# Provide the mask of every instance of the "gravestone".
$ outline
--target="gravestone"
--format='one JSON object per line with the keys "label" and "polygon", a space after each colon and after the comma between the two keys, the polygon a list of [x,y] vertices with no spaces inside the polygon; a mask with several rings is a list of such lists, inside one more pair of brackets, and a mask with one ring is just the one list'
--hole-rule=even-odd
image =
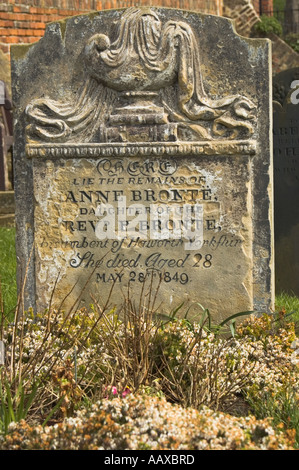
{"label": "gravestone", "polygon": [[160,312],[169,313],[184,302],[183,314],[191,304],[199,303],[210,311],[215,319],[222,319],[236,312],[250,310],[267,311],[273,307],[272,175],[270,113],[270,41],[237,36],[231,21],[225,18],[174,9],[154,8],[130,8],[122,10],[112,10],[75,17],[48,25],[44,36],[36,45],[12,47],[13,100],[15,105],[15,176],[17,242],[20,290],[25,276],[24,303],[41,312],[49,304],[68,309],[74,304],[79,307],[99,301],[119,305],[128,294],[137,302],[141,294],[146,304],[156,293]]}
{"label": "gravestone", "polygon": [[10,189],[9,172],[9,152],[13,144],[13,134],[12,111],[12,104],[9,95],[7,86],[4,81],[0,80],[0,191],[6,191]]}
{"label": "gravestone", "polygon": [[274,162],[274,205],[275,211],[274,215],[275,231],[275,280],[277,293],[285,292],[299,296],[299,248],[298,244],[299,236],[299,119],[299,68],[294,68],[280,73],[274,77],[273,86],[274,113],[273,126]]}

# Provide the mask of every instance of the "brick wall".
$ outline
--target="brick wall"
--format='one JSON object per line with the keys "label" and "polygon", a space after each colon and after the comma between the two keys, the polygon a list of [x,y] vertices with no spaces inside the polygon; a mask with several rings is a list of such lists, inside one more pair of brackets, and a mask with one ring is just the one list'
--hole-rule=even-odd
{"label": "brick wall", "polygon": [[[0,60],[2,50],[8,59],[10,44],[36,42],[43,36],[46,24],[66,17],[97,10],[126,7],[134,5],[153,5],[194,10],[212,14],[221,15],[234,19],[237,32],[244,36],[249,36],[252,27],[259,19],[258,15],[260,0],[141,0],[137,1],[131,0],[9,0],[4,3],[0,3]],[[273,44],[273,65],[274,71],[291,66],[298,61],[298,55],[278,39],[271,37]],[[263,0],[263,11],[273,6],[273,0]],[[9,80],[3,74],[3,67],[0,67],[0,79],[6,80],[9,86]]]}
{"label": "brick wall", "polygon": [[299,61],[299,54],[297,53],[287,44],[278,36],[272,33],[268,35],[272,42],[272,67],[273,75],[275,75],[282,71],[298,67]]}
{"label": "brick wall", "polygon": [[9,54],[10,44],[32,43],[37,41],[43,36],[46,24],[70,16],[87,13],[91,11],[115,8],[129,7],[135,5],[153,5],[194,10],[217,15],[222,15],[222,0],[141,0],[137,1],[131,0],[11,0],[0,4],[0,48],[5,54]]}
{"label": "brick wall", "polygon": [[[252,26],[260,20],[258,13],[255,8],[255,4],[259,4],[259,0],[223,0],[223,15],[234,20],[236,30],[240,35],[249,37],[252,36]],[[299,54],[297,53],[280,38],[274,34],[270,34],[267,36],[272,42],[272,67],[273,75],[289,68],[298,67],[299,61]],[[266,3],[272,8],[272,0]],[[266,6],[265,1],[263,6]]]}
{"label": "brick wall", "polygon": [[273,0],[252,0],[253,5],[255,9],[258,14],[263,14],[268,15],[272,13],[273,9]]}
{"label": "brick wall", "polygon": [[251,0],[224,0],[223,5],[223,16],[233,19],[235,22],[235,26],[236,30],[240,35],[245,36],[250,36],[251,30],[254,24],[260,20]]}

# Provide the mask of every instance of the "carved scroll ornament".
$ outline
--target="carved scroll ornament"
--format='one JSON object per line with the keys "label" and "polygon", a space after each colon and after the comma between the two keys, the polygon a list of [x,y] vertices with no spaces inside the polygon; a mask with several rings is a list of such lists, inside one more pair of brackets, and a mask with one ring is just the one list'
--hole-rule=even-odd
{"label": "carved scroll ornament", "polygon": [[29,122],[27,129],[28,140],[40,142],[113,142],[148,141],[186,141],[248,138],[254,133],[255,107],[251,100],[241,95],[233,95],[213,100],[205,93],[201,73],[199,44],[192,29],[188,23],[180,21],[169,21],[163,24],[154,10],[150,8],[133,8],[126,10],[119,22],[116,38],[112,43],[108,36],[101,33],[93,35],[88,41],[84,50],[86,74],[87,78],[77,101],[64,103],[47,98],[36,99],[27,106],[26,111]]}

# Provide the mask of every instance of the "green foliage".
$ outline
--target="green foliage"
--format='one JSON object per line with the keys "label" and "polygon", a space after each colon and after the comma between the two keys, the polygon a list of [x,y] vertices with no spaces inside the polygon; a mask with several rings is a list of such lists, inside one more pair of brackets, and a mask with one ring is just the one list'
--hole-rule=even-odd
{"label": "green foliage", "polygon": [[16,306],[17,302],[16,270],[15,234],[15,228],[6,228],[0,227],[0,251],[1,255],[0,270],[0,315],[4,313],[7,315],[12,314]]}
{"label": "green foliage", "polygon": [[9,384],[8,380],[5,379],[0,381],[0,433],[5,434],[7,433],[9,424],[12,422],[18,422],[23,419],[26,419],[31,405],[37,393],[38,385],[34,383],[29,394],[25,394],[25,388],[21,382],[14,391],[14,387]]}
{"label": "green foliage", "polygon": [[[233,337],[236,333],[236,319],[255,313],[255,311],[249,311],[239,312],[232,315],[228,317],[224,320],[217,323],[213,319],[209,309],[203,307],[200,303],[196,302],[189,307],[183,316],[186,324],[190,325],[190,330],[196,324],[208,332],[217,335],[221,335],[230,332]],[[156,316],[162,320],[164,325],[168,323],[173,321],[176,317],[177,313],[183,308],[184,302],[173,311],[171,315],[168,316],[164,314],[162,315],[158,315]],[[192,311],[192,318],[188,319],[189,312]],[[200,308],[199,313],[197,310],[198,306]],[[194,309],[194,305],[195,307],[195,312]]]}
{"label": "green foliage", "polygon": [[295,50],[295,52],[299,53],[299,33],[290,33],[284,37],[284,41],[291,47]]}
{"label": "green foliage", "polygon": [[276,310],[282,314],[286,314],[284,316],[285,321],[293,321],[295,324],[295,330],[298,336],[299,332],[299,298],[294,295],[291,295],[283,292],[276,296],[275,302],[276,306]]}
{"label": "green foliage", "polygon": [[[30,386],[29,392],[26,392],[27,389],[21,381],[17,387],[9,382],[6,378],[0,378],[0,435],[6,435],[10,424],[13,423],[17,423],[27,418],[31,407],[37,397],[38,391],[40,384],[33,382]],[[41,425],[45,426],[61,404],[62,400],[61,398],[52,409]]]}
{"label": "green foliage", "polygon": [[273,6],[274,10],[280,10],[278,11],[284,10],[285,6],[285,0],[274,0],[273,2]]}
{"label": "green foliage", "polygon": [[247,394],[246,399],[250,406],[252,411],[257,419],[271,418],[271,420],[275,428],[282,429],[295,435],[296,448],[299,449],[299,416],[298,399],[294,390],[290,388],[285,388],[276,393],[265,392],[257,398]]}
{"label": "green foliage", "polygon": [[263,36],[267,36],[267,34],[272,33],[277,34],[275,35],[281,36],[283,31],[282,27],[280,23],[275,17],[264,15],[262,15],[259,22],[254,25],[254,32]]}
{"label": "green foliage", "polygon": [[293,311],[298,315],[298,320],[299,318],[299,298],[294,295],[291,295],[285,292],[283,292],[277,295],[275,301],[277,310],[278,309],[286,309],[288,312]]}

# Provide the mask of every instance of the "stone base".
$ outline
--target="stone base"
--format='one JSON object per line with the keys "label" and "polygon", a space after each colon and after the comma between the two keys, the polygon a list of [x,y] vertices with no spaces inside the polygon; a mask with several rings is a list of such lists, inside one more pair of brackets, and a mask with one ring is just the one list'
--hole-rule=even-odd
{"label": "stone base", "polygon": [[177,135],[177,123],[169,123],[167,124],[148,125],[130,126],[121,126],[109,127],[105,128],[103,138],[103,142],[171,142],[175,142],[178,140]]}
{"label": "stone base", "polygon": [[0,227],[13,227],[15,224],[15,215],[13,214],[6,214],[4,215],[0,215]]}

